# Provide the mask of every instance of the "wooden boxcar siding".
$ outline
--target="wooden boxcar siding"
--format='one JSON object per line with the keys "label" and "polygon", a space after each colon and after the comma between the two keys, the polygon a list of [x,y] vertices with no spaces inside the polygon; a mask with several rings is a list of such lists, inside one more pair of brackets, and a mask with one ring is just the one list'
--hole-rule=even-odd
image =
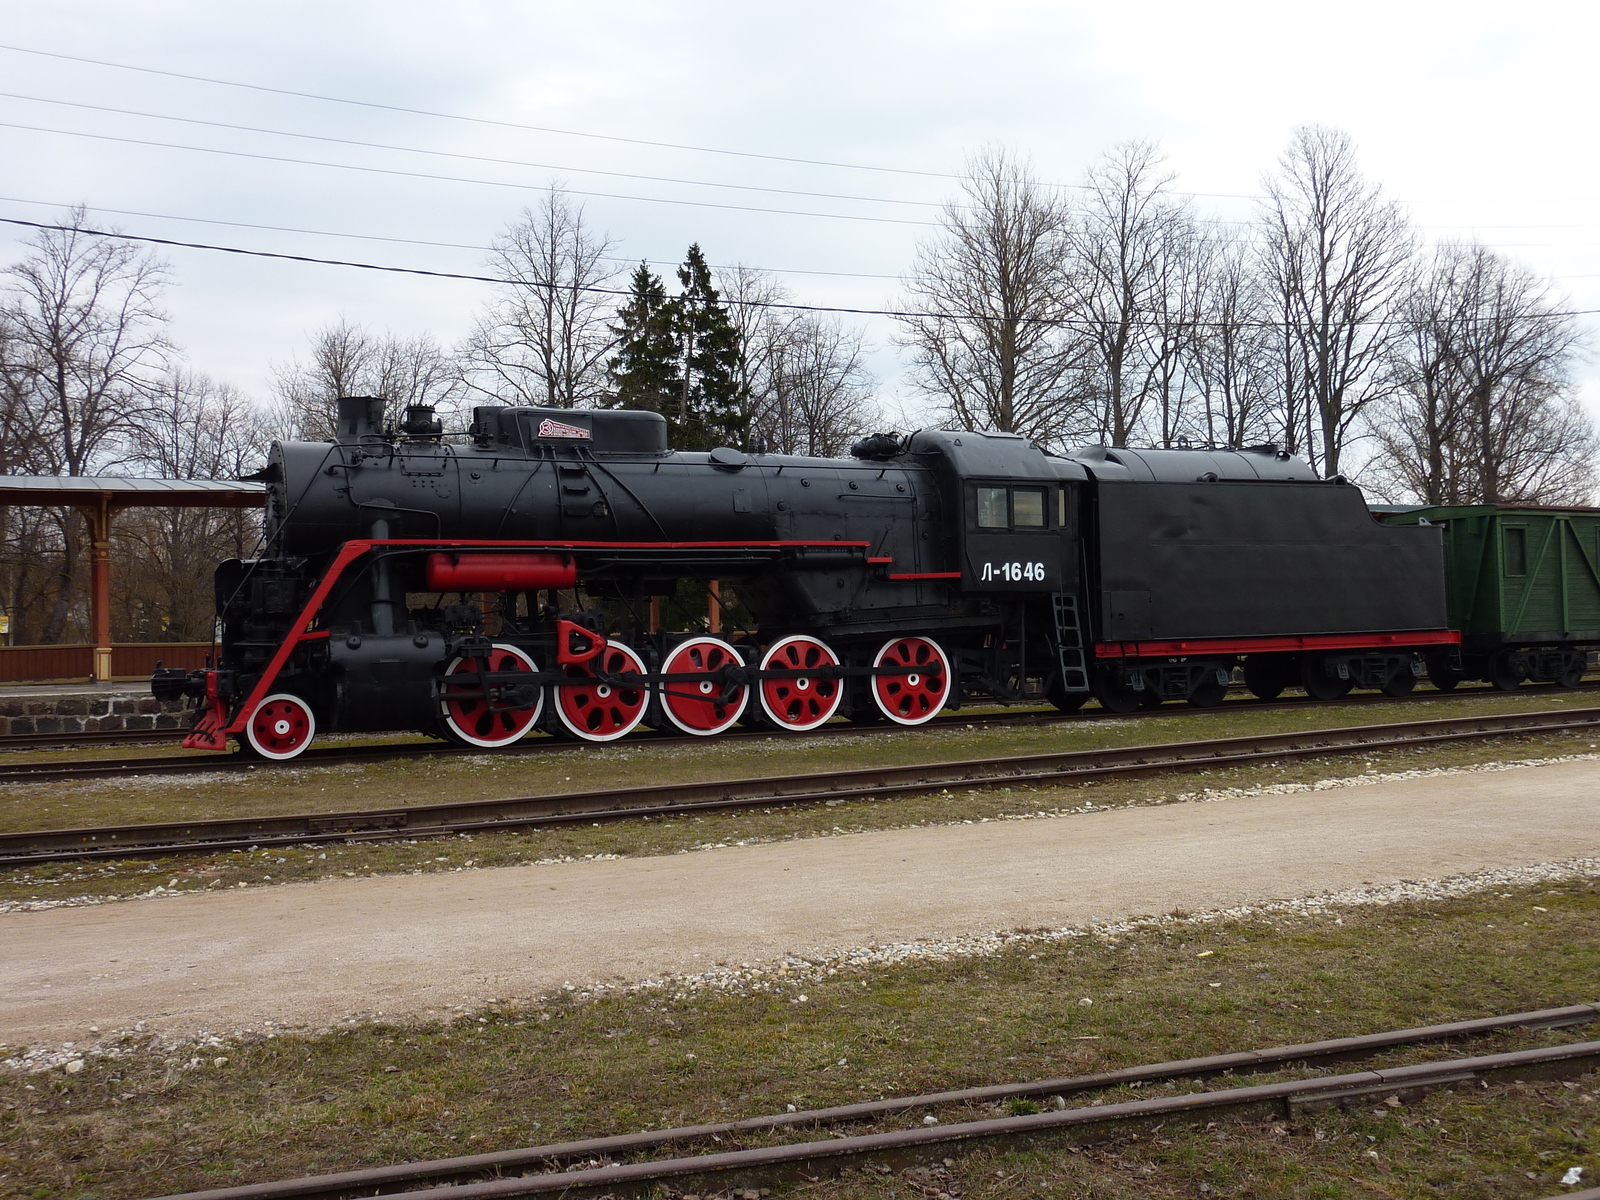
{"label": "wooden boxcar siding", "polygon": [[[1431,508],[1388,518],[1395,523],[1413,523],[1419,516],[1444,527],[1452,620],[1465,637],[1533,641],[1561,639],[1600,641],[1600,513],[1584,510],[1471,508]],[[1508,573],[1508,546],[1517,529],[1523,531],[1526,573],[1518,576]]]}

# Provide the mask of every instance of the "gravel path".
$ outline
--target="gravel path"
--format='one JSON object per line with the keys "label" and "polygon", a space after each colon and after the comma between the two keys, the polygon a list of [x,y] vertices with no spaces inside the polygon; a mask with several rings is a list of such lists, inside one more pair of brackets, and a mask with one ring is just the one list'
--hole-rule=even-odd
{"label": "gravel path", "polygon": [[266,1024],[322,1026],[354,1014],[436,1016],[455,1006],[536,995],[560,988],[707,970],[717,964],[836,953],[878,942],[971,935],[1023,926],[1060,927],[1179,909],[1194,911],[1595,855],[1600,848],[1600,762],[1589,760],[1286,794],[1270,794],[1043,819],[909,829],[738,847],[663,857],[335,881],[0,915],[0,1043],[81,1042],[137,1024],[165,1036],[236,1032]]}

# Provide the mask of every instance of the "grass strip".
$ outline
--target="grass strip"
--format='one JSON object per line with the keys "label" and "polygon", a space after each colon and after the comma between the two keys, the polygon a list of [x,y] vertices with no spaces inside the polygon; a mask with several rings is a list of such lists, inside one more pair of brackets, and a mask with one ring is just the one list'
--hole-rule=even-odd
{"label": "grass strip", "polygon": [[[1180,916],[1061,938],[1022,938],[992,955],[923,958],[884,965],[788,964],[716,990],[689,986],[501,1004],[420,1027],[363,1023],[320,1034],[257,1030],[233,1039],[165,1046],[130,1037],[116,1057],[89,1058],[79,1071],[0,1072],[0,1190],[13,1195],[107,1200],[706,1121],[949,1088],[1068,1074],[1586,1001],[1600,995],[1600,893],[1592,882],[1544,882],[1450,899],[1442,892],[1402,903],[1208,920]],[[1397,1110],[1317,1113],[1296,1126],[1180,1130],[1075,1153],[973,1154],[916,1175],[862,1173],[800,1189],[821,1196],[1198,1195],[1283,1196],[1542,1196],[1567,1166],[1589,1165],[1594,1086],[1507,1087],[1433,1098]],[[1474,1042],[1468,1053],[1492,1053],[1586,1034],[1519,1033]],[[1390,1057],[1391,1062],[1456,1056],[1460,1048],[1441,1046]],[[1025,1108],[975,1105],[970,1119]]]}
{"label": "grass strip", "polygon": [[[86,898],[112,898],[378,874],[418,874],[539,862],[676,854],[710,847],[947,823],[1076,813],[1108,808],[1156,805],[1226,793],[1227,789],[1338,780],[1367,773],[1463,768],[1596,751],[1599,739],[1584,733],[1522,735],[1428,747],[1386,749],[1254,766],[1049,786],[973,786],[877,801],[841,800],[818,805],[732,811],[687,818],[647,819],[422,840],[318,844],[140,859],[51,864],[0,871],[0,905],[54,904]],[[375,801],[344,797],[350,805]]]}

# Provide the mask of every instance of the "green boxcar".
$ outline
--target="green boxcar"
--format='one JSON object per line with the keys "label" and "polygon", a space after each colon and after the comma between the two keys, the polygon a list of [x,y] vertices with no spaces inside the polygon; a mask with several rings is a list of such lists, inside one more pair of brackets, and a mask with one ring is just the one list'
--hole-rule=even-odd
{"label": "green boxcar", "polygon": [[1528,680],[1575,686],[1581,680],[1589,652],[1600,646],[1600,510],[1585,508],[1562,509],[1501,505],[1421,507],[1379,512],[1384,522],[1394,524],[1432,524],[1444,527],[1450,621],[1463,635],[1459,659],[1443,653],[1429,660],[1429,673],[1436,683],[1448,687],[1464,678],[1483,679],[1507,691]]}

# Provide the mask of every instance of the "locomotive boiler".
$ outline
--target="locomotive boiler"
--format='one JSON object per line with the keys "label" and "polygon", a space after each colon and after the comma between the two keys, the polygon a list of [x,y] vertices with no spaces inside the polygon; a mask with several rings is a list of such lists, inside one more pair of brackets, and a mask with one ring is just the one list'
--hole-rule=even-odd
{"label": "locomotive boiler", "polygon": [[276,442],[262,473],[268,495],[263,552],[216,570],[220,655],[206,672],[157,672],[156,694],[195,696],[201,711],[186,745],[223,750],[230,736],[265,758],[294,758],[319,731],[415,729],[481,748],[503,747],[537,729],[582,741],[613,741],[644,723],[709,736],[744,721],[800,732],[839,717],[917,725],[961,704],[1046,699],[1069,711],[1093,696],[1117,712],[1179,698],[1201,706],[1219,702],[1236,667],[1260,696],[1294,684],[1326,698],[1360,685],[1398,693],[1413,685],[1425,653],[1450,652],[1439,530],[1377,524],[1354,486],[1321,479],[1280,449],[1044,452],[1018,435],[939,430],[864,438],[844,460],[723,449],[673,452],[657,413],[480,406],[464,444],[450,444],[430,409],[414,408],[388,426],[382,399],[344,398],[331,442]]}

